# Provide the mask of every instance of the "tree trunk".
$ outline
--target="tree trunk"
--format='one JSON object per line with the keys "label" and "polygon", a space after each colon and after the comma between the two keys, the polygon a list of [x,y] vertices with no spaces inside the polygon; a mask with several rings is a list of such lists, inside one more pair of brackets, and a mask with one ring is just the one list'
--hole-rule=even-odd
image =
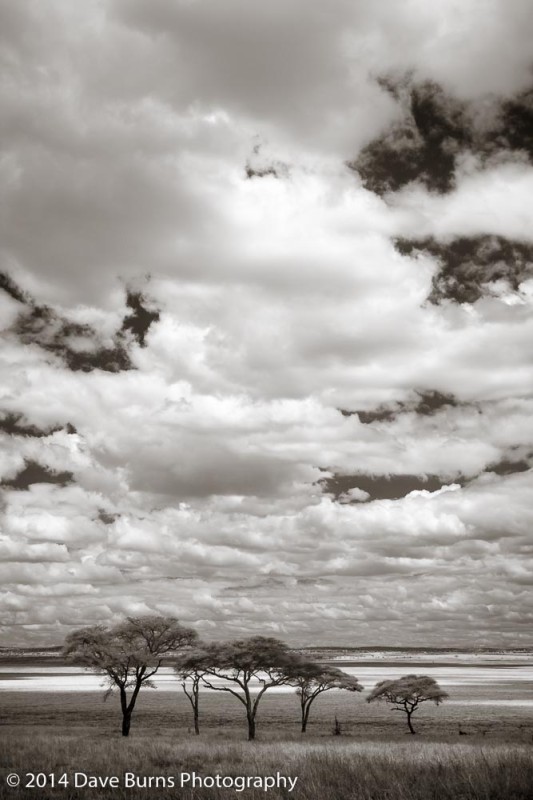
{"label": "tree trunk", "polygon": [[125,737],[129,736],[130,727],[131,723],[131,713],[127,712],[123,714],[122,727],[122,736]]}
{"label": "tree trunk", "polygon": [[199,714],[198,707],[194,707],[194,730],[196,735],[200,735],[199,722]]}
{"label": "tree trunk", "polygon": [[306,707],[302,706],[302,717],[301,732],[304,733],[306,732],[309,714],[310,709],[310,705]]}
{"label": "tree trunk", "polygon": [[122,715],[123,715],[122,722],[122,736],[128,736],[130,728],[131,722],[131,712],[128,707],[126,691],[124,686],[120,686],[120,696]]}
{"label": "tree trunk", "polygon": [[255,739],[255,719],[253,715],[249,713],[247,714],[248,726],[248,740],[251,741]]}
{"label": "tree trunk", "polygon": [[123,715],[122,728],[122,736],[128,736],[130,730],[132,714],[135,706],[136,700],[142,684],[141,680],[138,680],[130,698],[129,703],[127,701],[127,696],[125,688],[121,685],[120,689],[121,707]]}
{"label": "tree trunk", "polygon": [[411,734],[416,734],[416,732],[413,727],[411,721],[411,713],[409,712],[407,712],[407,723]]}

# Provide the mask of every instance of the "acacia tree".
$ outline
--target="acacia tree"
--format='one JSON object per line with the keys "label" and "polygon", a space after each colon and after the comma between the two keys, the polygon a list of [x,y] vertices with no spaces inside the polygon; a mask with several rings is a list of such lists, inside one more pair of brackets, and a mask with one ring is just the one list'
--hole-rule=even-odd
{"label": "acacia tree", "polygon": [[[242,640],[236,640],[224,643],[217,643],[206,646],[203,667],[202,683],[211,690],[228,692],[240,701],[245,708],[248,727],[248,740],[255,739],[257,711],[261,698],[269,688],[290,682],[291,670],[299,660],[284,643],[274,638],[257,636]],[[254,682],[260,687],[257,692],[252,691]],[[224,683],[213,683],[213,678],[222,679]]]}
{"label": "acacia tree", "polygon": [[442,690],[436,681],[428,676],[412,674],[396,680],[386,680],[378,683],[367,698],[367,703],[376,700],[382,700],[394,706],[392,710],[403,711],[407,716],[408,727],[411,734],[416,733],[412,725],[411,718],[413,714],[422,703],[430,701],[438,705],[448,698],[448,694]]}
{"label": "acacia tree", "polygon": [[173,668],[179,678],[184,693],[190,702],[193,713],[194,729],[196,735],[200,734],[199,725],[199,706],[200,688],[201,680],[205,672],[204,665],[207,655],[205,650],[198,649],[189,653],[185,653],[178,658]]}
{"label": "acacia tree", "polygon": [[306,732],[311,706],[315,699],[324,692],[334,689],[343,689],[353,692],[360,692],[364,689],[356,677],[351,676],[339,669],[310,662],[305,662],[296,668],[295,672],[291,678],[290,684],[296,686],[296,693],[299,697],[301,710],[301,731]]}
{"label": "acacia tree", "polygon": [[111,627],[97,625],[74,631],[66,637],[63,653],[70,662],[83,666],[105,676],[109,692],[115,688],[119,690],[122,715],[122,736],[129,736],[132,715],[139,692],[143,686],[153,687],[152,677],[157,673],[166,655],[194,643],[197,638],[196,631],[181,625],[176,618],[152,615],[129,617],[123,622]]}

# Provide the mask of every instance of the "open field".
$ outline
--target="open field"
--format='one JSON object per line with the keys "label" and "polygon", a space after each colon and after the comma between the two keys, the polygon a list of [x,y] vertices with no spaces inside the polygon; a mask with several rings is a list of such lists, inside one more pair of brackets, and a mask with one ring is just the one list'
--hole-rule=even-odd
{"label": "open field", "polygon": [[[116,798],[122,800],[171,800],[221,800],[236,796],[256,800],[264,797],[304,800],[464,800],[530,800],[533,783],[533,759],[530,746],[518,745],[443,744],[422,742],[359,742],[343,737],[331,738],[327,741],[238,742],[231,736],[216,736],[211,733],[198,738],[162,735],[157,738],[139,735],[128,740],[95,737],[91,734],[47,735],[21,734],[3,738],[0,746],[1,762],[24,777],[31,762],[34,770],[59,777],[66,773],[69,787],[22,788],[4,789],[4,797],[16,800],[37,797],[47,800]],[[248,788],[236,793],[234,788],[179,786],[193,772],[200,778],[222,776],[238,785],[248,776],[276,778],[278,771],[284,779],[297,780],[292,792],[282,786],[273,787],[267,793],[262,786]],[[116,778],[117,788],[87,788],[82,786],[91,776]],[[127,788],[125,773],[129,773],[134,788]]]}
{"label": "open field", "polygon": [[[103,692],[94,692],[5,692],[1,692],[0,732],[3,737],[8,733],[30,731],[53,734],[89,732],[98,737],[113,737],[119,733],[120,717],[118,698],[115,694],[104,703]],[[532,743],[533,739],[533,708],[520,705],[484,705],[484,693],[470,689],[455,693],[459,696],[437,708],[427,702],[414,716],[415,728],[426,740],[460,742],[466,735],[488,741]],[[398,712],[392,713],[387,705],[379,703],[367,704],[361,696],[346,692],[329,692],[318,698],[312,708],[307,737],[330,738],[335,716],[340,720],[344,734],[358,740],[402,739],[406,730],[404,715]],[[146,689],[141,692],[134,714],[131,735],[174,735],[188,731],[192,722],[190,706],[183,694]],[[258,716],[257,737],[268,740],[279,737],[300,737],[298,698],[292,693],[267,694],[262,698]],[[246,735],[244,712],[238,700],[221,693],[205,693],[201,698],[200,721],[202,730],[225,736],[229,730],[244,739]],[[457,702],[462,695],[466,703]]]}
{"label": "open field", "polygon": [[[201,737],[192,736],[190,705],[169,674],[157,690],[143,689],[135,709],[130,739],[120,737],[120,710],[116,694],[103,703],[103,692],[94,676],[76,675],[60,666],[45,692],[32,688],[51,672],[35,663],[11,672],[0,665],[0,761],[5,772],[73,775],[76,771],[97,777],[117,776],[118,788],[75,787],[7,788],[2,774],[0,796],[15,800],[32,797],[71,800],[78,798],[148,798],[152,800],[244,797],[300,798],[304,800],[448,800],[530,800],[533,795],[533,683],[528,665],[501,664],[486,671],[470,667],[454,669],[449,680],[450,700],[438,708],[426,703],[414,717],[417,737],[408,735],[404,715],[378,703],[367,704],[363,696],[345,692],[329,692],[316,700],[306,735],[299,732],[299,705],[293,689],[267,693],[260,703],[256,743],[247,743],[244,710],[235,698],[216,692],[204,692],[201,701]],[[233,788],[179,786],[179,774],[194,772],[204,776],[275,776],[277,772],[299,779],[292,793],[285,788],[248,788],[236,794]],[[124,773],[161,779],[158,788],[124,787]],[[54,680],[72,680],[70,691],[57,691]],[[75,690],[89,676],[93,682],[91,691]],[[342,736],[332,735],[335,716],[341,722]],[[427,665],[409,664],[409,671],[427,672]],[[375,665],[354,663],[356,674]],[[447,677],[448,661],[439,665]],[[392,663],[387,666],[396,671],[401,664]],[[364,679],[366,689],[372,684]]]}

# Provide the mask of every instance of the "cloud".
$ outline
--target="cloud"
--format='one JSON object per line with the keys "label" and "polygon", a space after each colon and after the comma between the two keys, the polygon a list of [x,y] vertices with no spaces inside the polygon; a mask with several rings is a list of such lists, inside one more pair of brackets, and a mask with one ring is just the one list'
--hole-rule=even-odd
{"label": "cloud", "polygon": [[433,239],[419,240],[397,240],[397,247],[402,254],[407,255],[421,251],[430,254],[440,261],[440,269],[433,279],[432,290],[428,298],[430,302],[437,303],[445,299],[451,299],[457,302],[474,303],[485,294],[518,292],[522,283],[533,278],[533,245],[517,242],[510,242],[500,237],[484,236],[471,239],[461,237],[446,244],[440,244]]}
{"label": "cloud", "polygon": [[378,81],[402,105],[403,121],[394,124],[383,134],[363,148],[355,160],[348,162],[348,166],[359,174],[366,188],[381,195],[396,191],[412,183],[419,183],[434,194],[446,194],[456,187],[456,173],[461,162],[477,160],[481,166],[490,163],[533,163],[533,140],[531,134],[531,124],[533,120],[533,90],[523,92],[510,99],[492,100],[492,108],[486,97],[482,110],[446,93],[438,84],[430,82],[417,84],[408,76],[401,80],[384,77]]}
{"label": "cloud", "polygon": [[357,487],[353,487],[341,493],[338,497],[339,502],[344,503],[359,502],[363,502],[370,499],[370,494],[367,492]]}
{"label": "cloud", "polygon": [[145,347],[145,337],[151,325],[159,320],[159,312],[146,307],[147,299],[141,292],[128,290],[125,303],[132,311],[124,317],[120,329],[103,341],[102,335],[90,324],[66,318],[48,305],[39,304],[26,292],[22,290],[9,275],[2,273],[0,277],[0,286],[8,296],[23,306],[8,330],[24,345],[34,345],[63,360],[70,370],[89,372],[96,369],[112,372],[131,369],[133,365],[129,356],[130,333],[141,347]]}
{"label": "cloud", "polygon": [[177,614],[207,637],[265,632],[299,643],[391,644],[530,643],[527,550],[533,446],[530,343],[533,336],[530,207],[531,13],[526,1],[494,2],[481,13],[475,4],[404,2],[314,4],[276,0],[268,4],[105,0],[99,6],[52,0],[46,8],[25,0],[0,6],[4,80],[0,88],[1,308],[3,327],[0,369],[2,633],[7,642],[57,644],[71,628],[145,612]]}

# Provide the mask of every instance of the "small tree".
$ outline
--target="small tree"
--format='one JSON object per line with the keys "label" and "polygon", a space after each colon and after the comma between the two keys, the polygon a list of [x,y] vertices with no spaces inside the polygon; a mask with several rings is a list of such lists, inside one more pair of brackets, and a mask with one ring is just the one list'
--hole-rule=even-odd
{"label": "small tree", "polygon": [[366,701],[371,702],[375,700],[382,700],[393,705],[393,710],[403,711],[407,716],[407,722],[410,733],[415,734],[411,719],[414,712],[424,702],[430,701],[438,705],[448,697],[447,693],[443,691],[435,680],[429,676],[419,675],[408,675],[396,680],[387,680],[377,683]]}
{"label": "small tree", "polygon": [[98,625],[78,630],[68,635],[65,642],[63,653],[72,663],[78,664],[106,676],[109,692],[118,687],[122,713],[122,736],[129,736],[132,715],[139,692],[143,686],[154,687],[150,679],[158,672],[165,655],[192,644],[197,638],[196,631],[182,626],[175,617],[149,616],[131,617],[119,624],[111,627]]}
{"label": "small tree", "polygon": [[333,689],[343,689],[353,692],[360,692],[364,689],[359,683],[358,679],[336,668],[322,665],[311,662],[305,662],[297,668],[295,674],[289,682],[297,687],[296,692],[300,699],[301,713],[301,731],[306,732],[311,706],[314,701],[320,694]]}
{"label": "small tree", "polygon": [[194,650],[193,652],[184,654],[178,658],[173,668],[179,678],[184,693],[190,702],[193,713],[194,729],[196,735],[200,734],[199,723],[199,701],[201,680],[205,671],[203,665],[207,656],[205,650]]}
{"label": "small tree", "polygon": [[[248,726],[248,740],[254,740],[256,730],[256,718],[259,704],[262,697],[269,688],[290,682],[289,668],[299,660],[284,643],[274,638],[257,636],[247,639],[209,645],[205,648],[206,657],[203,663],[204,674],[201,681],[211,690],[228,692],[238,699],[245,707]],[[222,679],[233,686],[213,683],[212,678]],[[252,682],[257,682],[259,688],[256,693],[252,691]]]}

